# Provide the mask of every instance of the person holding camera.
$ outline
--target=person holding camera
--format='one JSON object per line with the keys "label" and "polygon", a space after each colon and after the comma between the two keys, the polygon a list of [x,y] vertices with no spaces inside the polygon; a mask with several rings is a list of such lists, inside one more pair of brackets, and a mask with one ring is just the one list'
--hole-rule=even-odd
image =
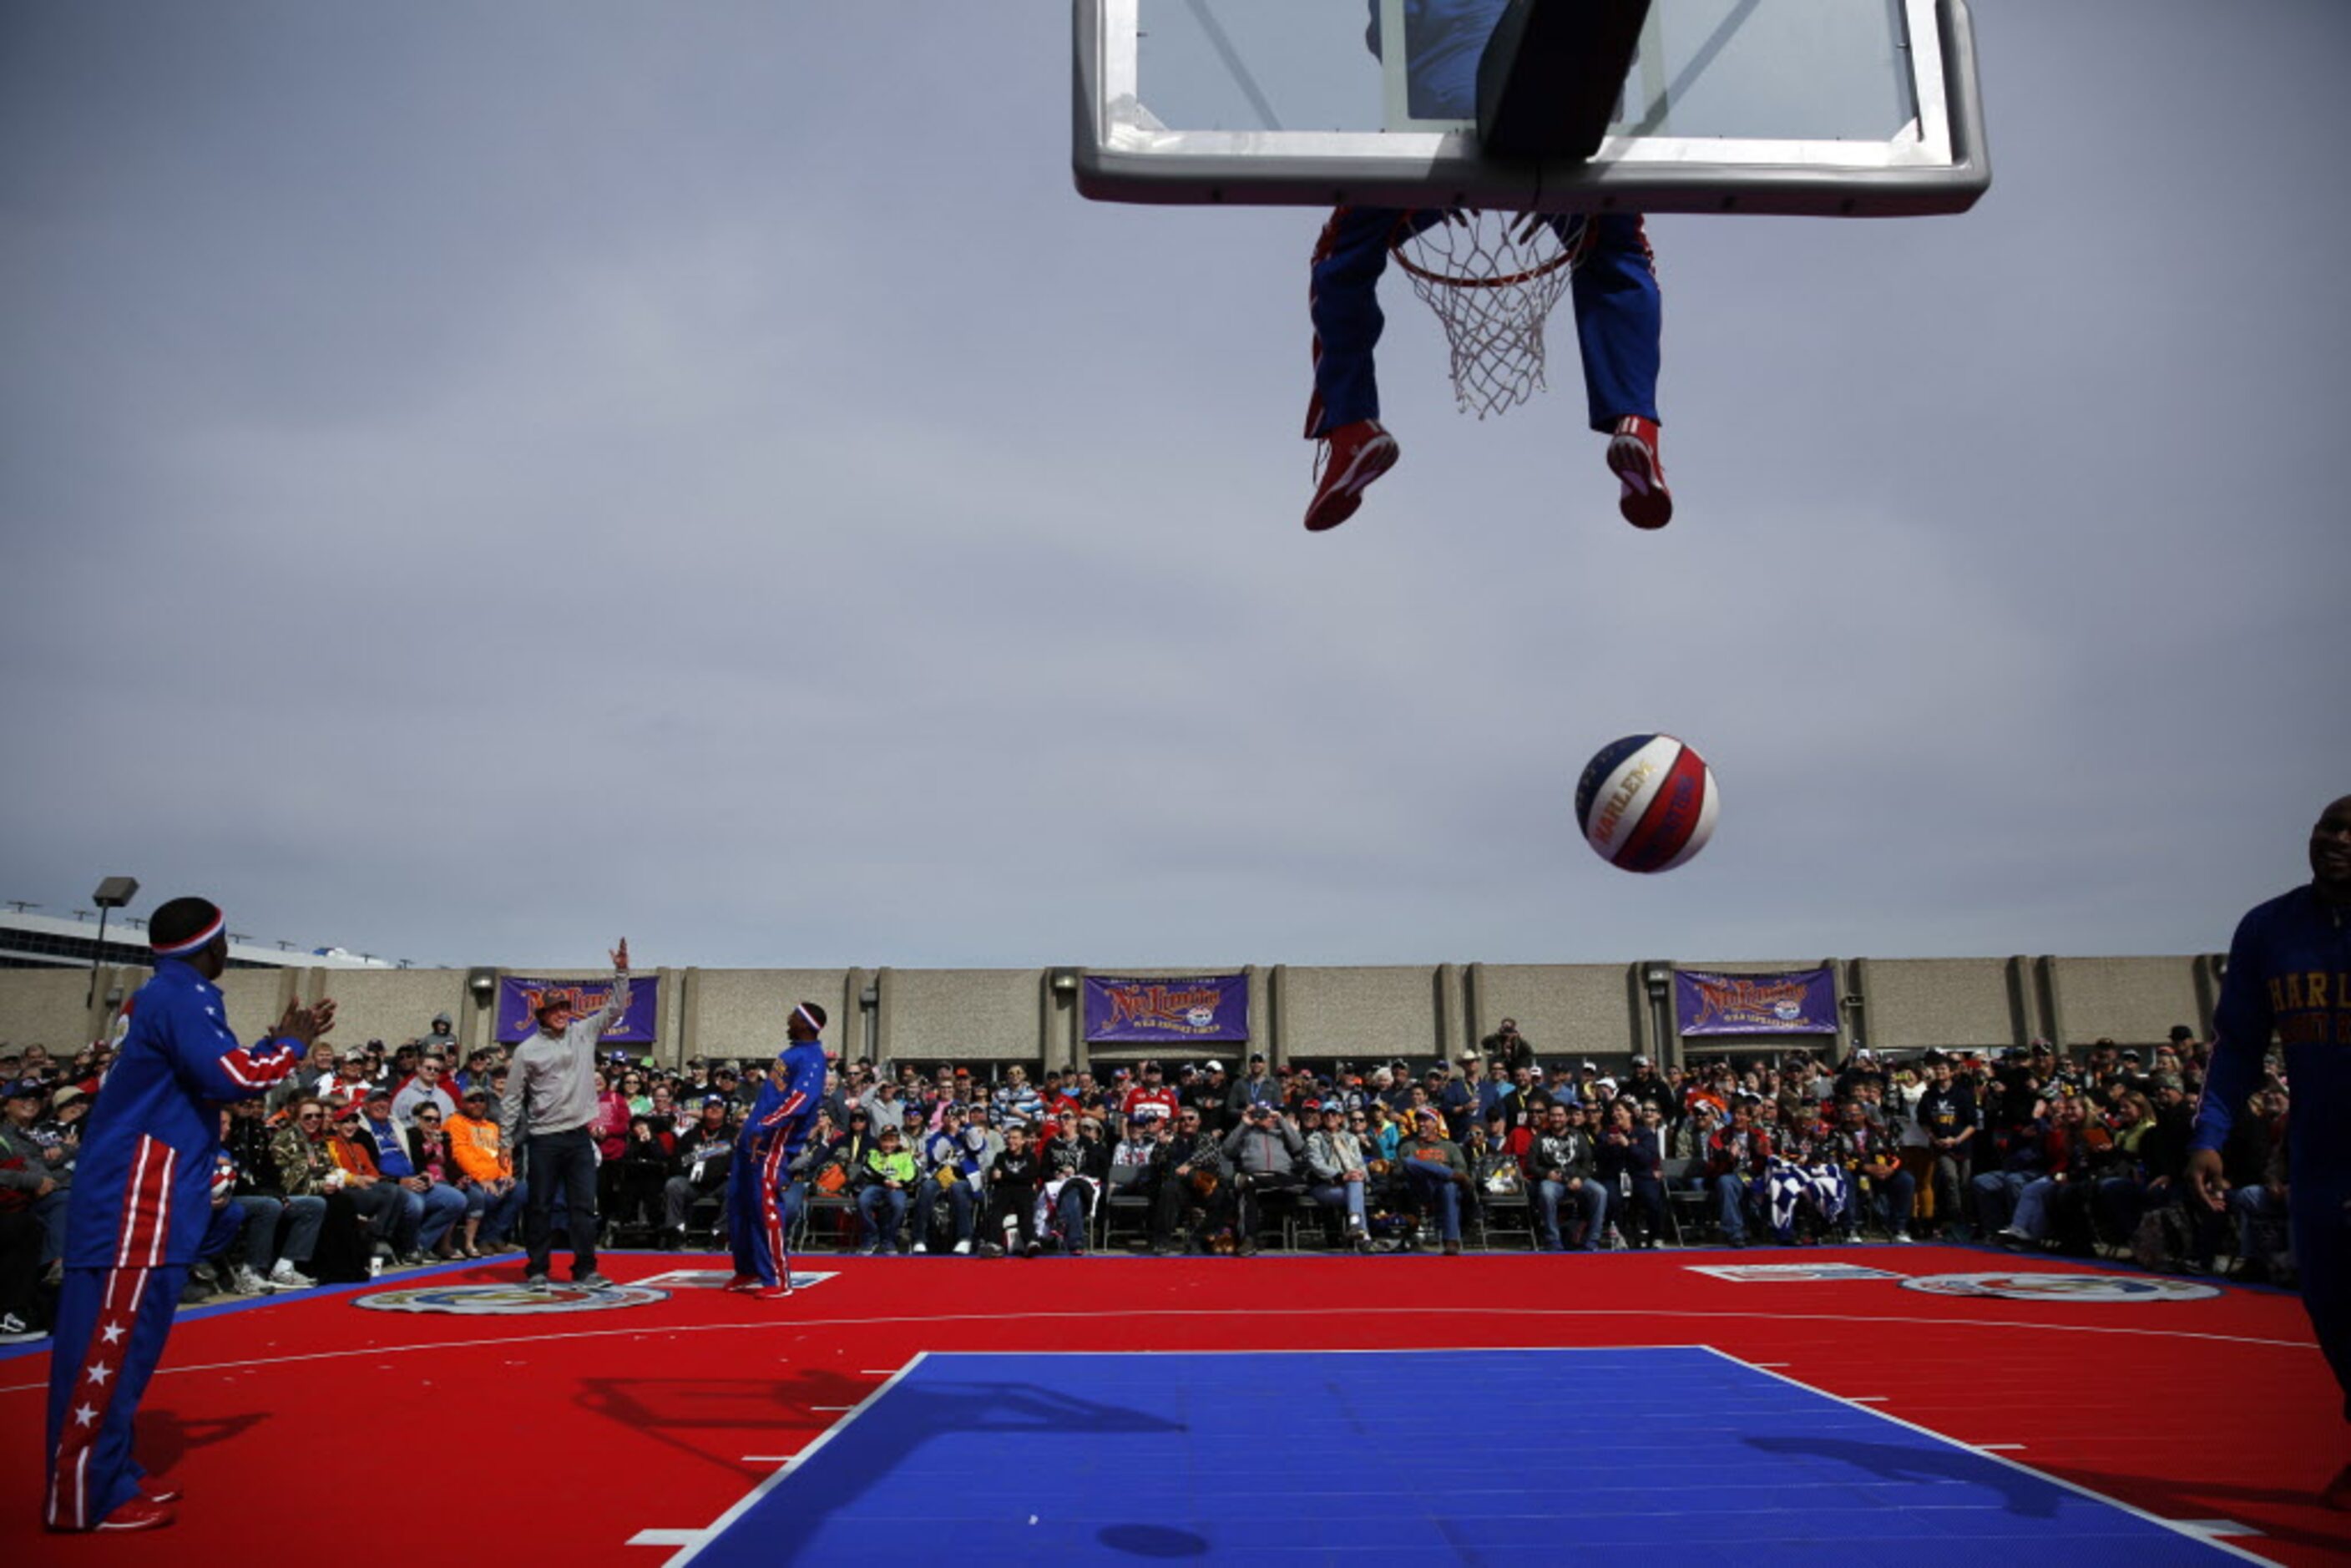
{"label": "person holding camera", "polygon": [[1236,1171],[1237,1251],[1244,1257],[1255,1253],[1264,1199],[1270,1196],[1301,1191],[1306,1184],[1298,1170],[1305,1156],[1304,1138],[1272,1103],[1258,1101],[1244,1105],[1241,1123],[1223,1140],[1225,1156]]}

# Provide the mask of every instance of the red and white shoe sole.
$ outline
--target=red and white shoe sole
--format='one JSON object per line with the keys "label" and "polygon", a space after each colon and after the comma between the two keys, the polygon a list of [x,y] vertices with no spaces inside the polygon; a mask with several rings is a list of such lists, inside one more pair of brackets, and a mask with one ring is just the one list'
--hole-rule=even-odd
{"label": "red and white shoe sole", "polygon": [[1350,518],[1360,507],[1363,490],[1394,466],[1401,453],[1394,437],[1384,433],[1355,448],[1343,469],[1326,475],[1304,520],[1308,531],[1326,531]]}
{"label": "red and white shoe sole", "polygon": [[1648,529],[1661,528],[1670,522],[1674,511],[1671,495],[1656,465],[1648,447],[1637,439],[1619,436],[1612,441],[1607,455],[1608,465],[1624,485],[1619,511],[1635,527]]}

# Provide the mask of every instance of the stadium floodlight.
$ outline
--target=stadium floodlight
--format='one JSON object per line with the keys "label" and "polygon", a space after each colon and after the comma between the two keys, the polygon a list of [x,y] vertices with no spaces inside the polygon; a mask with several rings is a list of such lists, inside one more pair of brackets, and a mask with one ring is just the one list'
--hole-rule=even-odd
{"label": "stadium floodlight", "polygon": [[86,1009],[95,1005],[97,995],[97,977],[108,916],[112,909],[125,907],[137,894],[139,884],[135,879],[125,876],[110,876],[103,879],[91,897],[99,912],[99,936],[92,950],[89,980],[85,1001]]}

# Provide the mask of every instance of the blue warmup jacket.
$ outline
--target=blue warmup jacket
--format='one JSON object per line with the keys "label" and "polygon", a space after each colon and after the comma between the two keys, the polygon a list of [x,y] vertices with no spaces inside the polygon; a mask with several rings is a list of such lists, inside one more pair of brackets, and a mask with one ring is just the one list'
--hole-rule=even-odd
{"label": "blue warmup jacket", "polygon": [[736,1165],[755,1165],[767,1155],[779,1137],[790,1148],[802,1142],[822,1101],[826,1058],[819,1040],[791,1043],[780,1056],[789,1074],[786,1086],[780,1091],[770,1079],[763,1082],[758,1095],[737,1134]]}
{"label": "blue warmup jacket", "polygon": [[166,958],[136,996],[129,1030],[87,1120],[76,1176],[76,1202],[69,1207],[65,1260],[68,1268],[152,1267],[193,1264],[211,1219],[209,1186],[215,1161],[219,1109],[225,1103],[259,1096],[296,1070],[305,1052],[294,1040],[266,1040],[241,1046],[226,1026],[221,992],[184,960]]}
{"label": "blue warmup jacket", "polygon": [[2283,1045],[2291,1093],[2290,1178],[2294,1186],[2351,1176],[2351,910],[2328,904],[2308,883],[2248,912],[2234,933],[2216,1016],[2217,1037],[2190,1147],[2218,1150],[2262,1074],[2262,1062],[2273,1033]]}

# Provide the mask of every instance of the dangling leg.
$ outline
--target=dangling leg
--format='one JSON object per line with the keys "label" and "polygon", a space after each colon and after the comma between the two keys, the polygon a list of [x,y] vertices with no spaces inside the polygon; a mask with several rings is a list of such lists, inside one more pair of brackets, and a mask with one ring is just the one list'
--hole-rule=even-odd
{"label": "dangling leg", "polygon": [[1313,389],[1303,434],[1319,443],[1320,476],[1304,521],[1309,531],[1323,531],[1346,520],[1360,507],[1362,491],[1395,464],[1400,449],[1379,422],[1374,351],[1385,321],[1377,297],[1377,284],[1385,267],[1389,239],[1400,225],[1427,225],[1437,214],[1408,214],[1385,207],[1335,208],[1317,243],[1310,272],[1310,315],[1312,324]]}
{"label": "dangling leg", "polygon": [[1588,416],[1592,429],[1613,434],[1606,460],[1622,483],[1619,511],[1637,528],[1660,528],[1672,519],[1672,499],[1661,469],[1656,390],[1661,361],[1662,300],[1644,221],[1637,214],[1608,214],[1587,218],[1571,289],[1587,394]]}

